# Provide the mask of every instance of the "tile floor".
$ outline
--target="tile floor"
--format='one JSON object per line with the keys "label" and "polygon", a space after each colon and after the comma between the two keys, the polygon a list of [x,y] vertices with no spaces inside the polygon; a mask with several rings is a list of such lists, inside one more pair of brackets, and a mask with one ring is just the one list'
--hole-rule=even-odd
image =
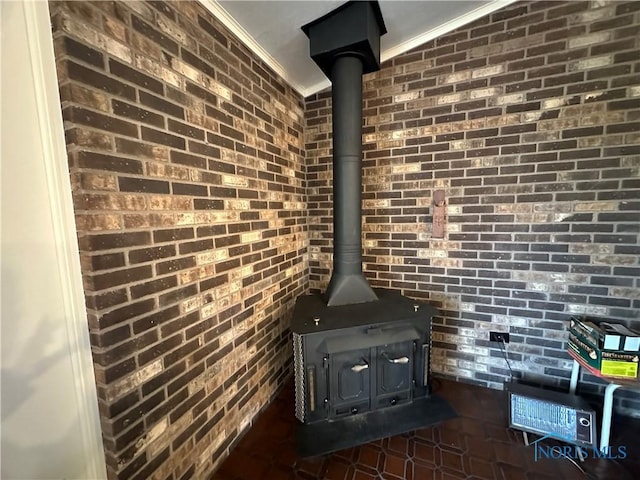
{"label": "tile floor", "polygon": [[503,392],[445,380],[435,380],[433,390],[449,401],[460,416],[431,427],[384,439],[324,456],[301,459],[295,453],[294,434],[295,424],[292,386],[285,387],[271,405],[267,408],[213,476],[214,480],[269,480],[302,479],[351,480],[452,480],[456,479],[479,480],[580,480],[635,480],[640,479],[640,421],[617,417],[613,427],[611,445],[626,445],[628,455],[625,460],[588,459],[578,467],[566,459],[546,459],[535,461],[533,448],[524,445],[521,433],[506,427],[507,419]]}

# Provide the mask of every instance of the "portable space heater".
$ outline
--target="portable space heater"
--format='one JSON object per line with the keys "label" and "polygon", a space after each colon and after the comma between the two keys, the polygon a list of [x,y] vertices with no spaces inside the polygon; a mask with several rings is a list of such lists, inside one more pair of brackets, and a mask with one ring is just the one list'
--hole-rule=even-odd
{"label": "portable space heater", "polygon": [[562,441],[584,447],[596,448],[596,421],[595,412],[584,399],[572,394],[557,392],[515,383],[505,383],[505,389],[508,393],[509,415],[509,426],[525,432],[552,437]]}

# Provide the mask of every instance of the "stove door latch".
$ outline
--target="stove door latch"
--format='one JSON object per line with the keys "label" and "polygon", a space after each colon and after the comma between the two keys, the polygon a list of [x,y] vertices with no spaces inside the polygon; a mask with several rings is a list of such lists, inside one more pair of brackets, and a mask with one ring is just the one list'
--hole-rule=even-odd
{"label": "stove door latch", "polygon": [[369,368],[369,365],[365,362],[362,364],[357,364],[352,366],[351,369],[353,372],[358,373]]}
{"label": "stove door latch", "polygon": [[387,362],[395,364],[405,364],[409,363],[409,358],[406,356],[399,357],[395,358],[390,358],[386,352],[383,352],[382,355],[384,357]]}

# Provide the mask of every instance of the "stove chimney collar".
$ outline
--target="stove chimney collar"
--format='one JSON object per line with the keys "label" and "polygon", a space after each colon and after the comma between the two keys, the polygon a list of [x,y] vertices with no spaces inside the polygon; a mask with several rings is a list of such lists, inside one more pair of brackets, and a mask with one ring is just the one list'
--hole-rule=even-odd
{"label": "stove chimney collar", "polygon": [[302,30],[310,38],[310,55],[327,77],[331,78],[331,68],[336,57],[346,54],[358,56],[362,61],[364,74],[380,70],[380,36],[387,32],[378,1],[350,1],[321,17],[303,26]]}

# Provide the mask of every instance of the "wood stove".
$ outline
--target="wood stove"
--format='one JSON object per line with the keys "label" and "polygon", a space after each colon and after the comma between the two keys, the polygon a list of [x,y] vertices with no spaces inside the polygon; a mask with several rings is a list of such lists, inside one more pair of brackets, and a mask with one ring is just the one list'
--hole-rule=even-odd
{"label": "wood stove", "polygon": [[361,208],[362,130],[362,75],[380,69],[380,36],[387,32],[377,1],[353,1],[302,27],[310,40],[311,57],[332,81],[334,233],[333,271],[326,295],[310,295],[297,298],[291,327],[293,334],[296,407],[296,416],[300,422],[297,432],[298,453],[303,456],[322,454],[433,424],[455,414],[445,401],[429,393],[429,358],[431,317],[438,312],[431,305],[410,299],[395,291],[372,290],[362,272]]}
{"label": "wood stove", "polygon": [[297,432],[297,448],[301,457],[323,454],[427,426],[452,417],[456,414],[445,401],[430,392],[429,362],[431,317],[437,313],[436,309],[427,303],[417,302],[392,290],[375,290],[378,300],[371,302],[329,307],[322,295],[301,296],[297,300],[292,322],[295,382],[295,415],[299,422]]}
{"label": "wood stove", "polygon": [[430,317],[436,312],[430,305],[416,303],[396,292],[379,290],[379,301],[338,307],[327,307],[320,296],[300,297],[294,315],[294,359],[296,367],[296,416],[301,422],[310,423],[343,417],[408,403],[427,394],[428,390]]}

